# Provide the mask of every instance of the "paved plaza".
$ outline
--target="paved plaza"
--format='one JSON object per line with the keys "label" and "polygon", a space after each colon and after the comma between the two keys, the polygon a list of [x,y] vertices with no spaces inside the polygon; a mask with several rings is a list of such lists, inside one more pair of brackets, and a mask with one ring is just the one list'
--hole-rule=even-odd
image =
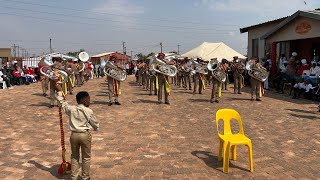
{"label": "paved plaza", "polygon": [[[262,102],[250,101],[247,87],[242,95],[234,94],[230,84],[229,90],[224,91],[219,104],[209,104],[211,87],[207,87],[202,95],[197,94],[193,95],[192,91],[174,87],[170,97],[171,105],[157,105],[157,96],[149,96],[147,91],[136,85],[134,77],[130,76],[122,85],[121,106],[107,106],[107,86],[103,78],[91,80],[81,87],[75,89],[75,93],[83,89],[90,93],[92,103],[91,107],[96,114],[101,126],[100,131],[93,133],[91,172],[92,179],[239,179],[320,179],[320,114],[317,110],[317,103],[300,99],[294,101],[289,96],[268,91]],[[60,134],[59,125],[58,108],[49,109],[49,100],[41,95],[41,83],[24,86],[18,86],[11,90],[0,90],[1,133],[0,140],[0,179],[68,179],[70,176],[61,176],[56,173],[61,161]],[[239,146],[237,161],[230,161],[229,174],[223,174],[222,169],[222,163],[217,160],[219,142],[217,136],[215,117],[216,111],[222,108],[232,108],[238,111],[242,117],[245,133],[252,140],[253,146],[254,174],[249,172],[248,152],[246,146]],[[63,115],[65,124],[67,157],[70,162],[70,151],[68,123],[67,115]],[[75,95],[69,95],[66,100],[75,105]]]}

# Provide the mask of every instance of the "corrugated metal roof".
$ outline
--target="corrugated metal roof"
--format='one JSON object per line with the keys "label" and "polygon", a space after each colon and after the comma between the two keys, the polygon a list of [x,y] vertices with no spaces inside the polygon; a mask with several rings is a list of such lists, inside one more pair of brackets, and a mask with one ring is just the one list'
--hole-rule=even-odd
{"label": "corrugated metal roof", "polygon": [[95,58],[96,57],[100,57],[112,54],[113,53],[115,52],[104,52],[106,53],[101,53],[96,55],[90,56]]}
{"label": "corrugated metal roof", "polygon": [[243,33],[248,32],[249,29],[252,28],[262,25],[264,25],[275,22],[279,21],[279,23],[284,20],[288,17],[290,17],[288,16],[286,17],[284,17],[277,19],[265,22],[250,26],[242,28],[240,28],[240,33]]}

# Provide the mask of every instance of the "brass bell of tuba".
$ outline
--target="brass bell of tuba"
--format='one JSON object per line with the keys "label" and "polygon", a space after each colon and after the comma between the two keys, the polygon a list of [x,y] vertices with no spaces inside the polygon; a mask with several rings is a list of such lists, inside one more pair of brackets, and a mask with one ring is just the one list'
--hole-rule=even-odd
{"label": "brass bell of tuba", "polygon": [[196,72],[201,74],[205,74],[204,75],[208,74],[208,69],[206,64],[202,64],[197,62],[194,60],[192,60],[191,68],[192,70],[192,74],[195,74]]}
{"label": "brass bell of tuba", "polygon": [[220,69],[220,64],[217,59],[214,59],[212,60],[208,63],[207,68],[210,72],[211,71],[213,77],[218,80],[218,81],[223,83],[225,82],[227,77],[224,71]]}
{"label": "brass bell of tuba", "polygon": [[103,69],[103,73],[107,76],[108,76],[121,82],[126,80],[127,78],[127,73],[123,70],[125,69],[122,69],[113,64],[111,61],[100,60],[101,68]]}
{"label": "brass bell of tuba", "polygon": [[173,77],[177,74],[177,70],[176,66],[167,64],[163,61],[155,57],[151,60],[150,65],[150,69],[151,71],[155,71],[157,73],[163,74],[168,76]]}
{"label": "brass bell of tuba", "polygon": [[248,70],[248,75],[257,80],[261,82],[262,82],[266,81],[269,75],[269,72],[267,72],[266,68],[265,68],[260,64],[259,63],[255,64],[254,60],[251,60],[247,62],[246,66],[246,70]]}
{"label": "brass bell of tuba", "polygon": [[40,73],[52,80],[58,80],[57,83],[61,84],[65,83],[68,78],[68,74],[64,71],[59,69],[55,69],[51,67],[54,64],[52,60],[53,57],[62,57],[58,54],[52,54],[44,57],[44,63],[48,66],[44,66],[40,68]]}

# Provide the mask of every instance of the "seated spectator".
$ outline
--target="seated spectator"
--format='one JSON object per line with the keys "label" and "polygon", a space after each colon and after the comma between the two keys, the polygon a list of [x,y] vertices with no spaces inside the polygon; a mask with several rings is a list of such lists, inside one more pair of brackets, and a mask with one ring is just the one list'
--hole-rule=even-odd
{"label": "seated spectator", "polygon": [[23,81],[21,73],[18,69],[18,67],[16,66],[12,73],[14,77],[14,84],[19,85],[23,84]]}
{"label": "seated spectator", "polygon": [[[25,73],[28,80],[29,78],[29,82],[36,82],[36,79],[35,78],[33,69],[30,67],[28,68],[27,66],[25,69]],[[30,79],[31,77],[31,81]]]}
{"label": "seated spectator", "polygon": [[320,79],[318,79],[317,86],[316,85],[313,89],[313,92],[312,92],[316,100],[319,100],[320,96]]}
{"label": "seated spectator", "polygon": [[305,88],[304,97],[306,99],[312,99],[312,91],[313,87],[310,80],[306,80],[305,84]]}
{"label": "seated spectator", "polygon": [[[8,76],[3,73],[3,69],[0,69],[0,82],[3,82],[4,81],[5,82],[7,87],[10,89],[12,89],[12,85],[11,87],[10,79],[7,77]],[[2,87],[2,83],[0,84]]]}
{"label": "seated spectator", "polygon": [[314,61],[312,61],[312,67],[310,69],[310,76],[313,76],[320,75],[320,67],[316,65],[318,64]]}
{"label": "seated spectator", "polygon": [[296,83],[293,87],[294,93],[293,99],[295,99],[299,97],[301,97],[299,96],[305,92],[305,85],[304,80],[302,77],[299,82],[300,83]]}
{"label": "seated spectator", "polygon": [[14,77],[11,69],[7,68],[7,66],[4,66],[3,69],[2,73],[5,75],[6,75],[6,76],[9,80],[11,86],[15,85],[14,84]]}
{"label": "seated spectator", "polygon": [[296,74],[296,76],[301,76],[302,75],[304,70],[309,70],[310,68],[309,64],[307,64],[307,60],[306,59],[302,59],[301,62],[302,65],[300,66]]}

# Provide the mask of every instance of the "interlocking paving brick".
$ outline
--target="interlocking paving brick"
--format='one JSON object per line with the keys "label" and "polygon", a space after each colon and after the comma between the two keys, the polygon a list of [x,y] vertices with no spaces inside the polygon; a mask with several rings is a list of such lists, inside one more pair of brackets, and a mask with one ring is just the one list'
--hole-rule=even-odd
{"label": "interlocking paving brick", "polygon": [[[156,105],[157,96],[148,96],[148,92],[135,85],[132,75],[122,86],[121,106],[107,106],[106,85],[104,79],[97,79],[91,80],[81,87],[75,89],[75,93],[84,89],[90,93],[92,103],[91,107],[97,116],[101,124],[100,132],[93,132],[91,171],[92,179],[222,179],[315,179],[320,178],[319,150],[320,150],[319,114],[316,103],[300,99],[294,100],[288,96],[267,91],[261,102],[251,102],[248,88],[244,88],[245,93],[239,96],[232,93],[231,84],[228,91],[224,92],[219,104],[209,104],[211,90],[210,86],[200,95],[174,87],[170,97],[171,105]],[[58,108],[48,109],[48,99],[41,96],[41,84],[32,84],[28,86],[20,86],[10,90],[0,90],[1,121],[0,126],[2,133],[0,140],[0,179],[67,179],[71,176],[61,176],[56,173],[61,161],[60,137]],[[245,133],[253,142],[254,173],[249,173],[248,153],[246,147],[239,145],[237,161],[231,160],[229,174],[222,173],[222,162],[218,162],[218,141],[215,122],[215,112],[221,108],[232,108],[237,110],[242,117]],[[67,153],[67,160],[70,160],[70,147],[67,115],[63,115]],[[66,98],[69,103],[75,104],[75,95],[71,95]]]}

